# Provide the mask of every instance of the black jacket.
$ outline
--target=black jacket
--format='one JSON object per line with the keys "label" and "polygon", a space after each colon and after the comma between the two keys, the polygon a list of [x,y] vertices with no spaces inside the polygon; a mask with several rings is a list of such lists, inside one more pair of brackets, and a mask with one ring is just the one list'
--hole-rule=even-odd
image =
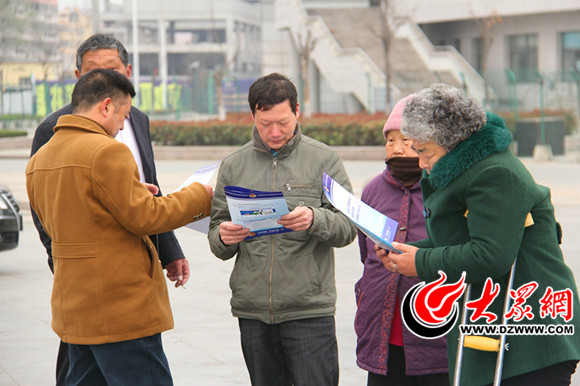
{"label": "black jacket", "polygon": [[[154,161],[154,157],[149,129],[149,120],[148,116],[133,106],[130,113],[130,119],[135,135],[136,140],[140,154],[143,168],[144,178],[146,182],[159,186],[157,179]],[[164,267],[177,259],[184,258],[183,252],[173,232],[172,231],[156,235],[151,235],[150,237],[157,248],[161,262]],[[56,125],[59,118],[63,115],[72,114],[72,106],[69,104],[59,110],[53,113],[41,122],[35,132],[32,144],[31,156],[35,154],[41,146],[48,142],[54,133],[53,129]],[[33,221],[39,233],[41,241],[46,249],[48,256],[48,262],[52,271],[53,268],[51,242],[50,238],[45,232],[36,214],[32,209]],[[161,190],[157,195],[162,195]]]}

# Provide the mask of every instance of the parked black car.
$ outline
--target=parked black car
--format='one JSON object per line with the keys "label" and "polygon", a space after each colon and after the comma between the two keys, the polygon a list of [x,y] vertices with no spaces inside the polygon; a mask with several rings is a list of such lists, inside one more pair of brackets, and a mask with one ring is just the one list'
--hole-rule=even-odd
{"label": "parked black car", "polygon": [[19,233],[22,229],[22,217],[19,206],[9,188],[3,185],[0,185],[0,251],[9,250],[18,247]]}

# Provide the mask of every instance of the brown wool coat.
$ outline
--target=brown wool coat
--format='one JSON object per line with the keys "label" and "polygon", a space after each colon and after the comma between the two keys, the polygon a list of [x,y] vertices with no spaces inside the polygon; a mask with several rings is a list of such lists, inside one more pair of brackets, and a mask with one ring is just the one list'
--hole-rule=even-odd
{"label": "brown wool coat", "polygon": [[52,295],[52,327],[64,342],[76,344],[99,344],[130,340],[153,335],[172,328],[173,322],[164,275],[156,251],[147,235],[169,231],[210,214],[211,200],[204,186],[200,184],[193,184],[167,197],[154,197],[139,181],[138,168],[129,149],[108,135],[100,125],[90,119],[68,114],[59,119],[53,138],[32,157],[26,169],[26,181],[29,200],[52,241],[54,260],[54,279]]}

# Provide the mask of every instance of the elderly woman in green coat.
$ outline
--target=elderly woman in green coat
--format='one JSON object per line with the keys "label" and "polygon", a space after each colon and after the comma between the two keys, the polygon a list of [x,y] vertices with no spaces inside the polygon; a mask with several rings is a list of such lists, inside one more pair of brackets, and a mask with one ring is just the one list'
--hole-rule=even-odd
{"label": "elderly woman in green coat", "polygon": [[[578,293],[572,271],[565,265],[559,243],[561,231],[555,217],[549,189],[537,184],[526,168],[510,151],[511,136],[502,119],[491,113],[485,113],[479,102],[464,96],[461,90],[445,84],[436,84],[419,92],[405,106],[400,132],[412,140],[424,173],[421,181],[428,239],[409,244],[392,243],[401,253],[388,252],[375,246],[387,270],[413,277],[417,276],[428,284],[445,276],[448,283],[459,282],[464,274],[465,284],[471,284],[471,300],[477,314],[473,324],[491,325],[500,323],[504,314],[503,303],[512,265],[517,258],[513,287],[513,305],[506,313],[509,325],[541,325],[537,328],[559,327],[561,333],[566,326],[568,335],[542,335],[538,332],[507,336],[509,351],[505,352],[502,375],[502,385],[568,385],[580,357],[580,315],[574,317],[574,312],[579,313]],[[464,348],[461,384],[470,385],[492,384],[497,353]],[[458,343],[459,330],[457,322],[448,334],[449,374],[453,376]]]}

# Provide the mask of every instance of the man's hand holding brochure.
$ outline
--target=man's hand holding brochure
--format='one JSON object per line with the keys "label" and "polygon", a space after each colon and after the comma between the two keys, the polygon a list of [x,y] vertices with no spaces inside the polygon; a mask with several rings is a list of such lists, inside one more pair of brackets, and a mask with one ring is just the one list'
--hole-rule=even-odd
{"label": "man's hand holding brochure", "polygon": [[288,207],[282,192],[277,192],[259,191],[236,186],[226,186],[224,189],[232,222],[250,230],[250,236],[246,237],[251,238],[259,236],[268,235],[293,231],[287,228],[277,223],[281,217],[289,213]]}
{"label": "man's hand holding brochure", "polygon": [[325,195],[332,204],[352,221],[354,225],[383,249],[400,253],[392,245],[397,229],[399,223],[377,211],[360,200],[353,195],[324,172],[323,177],[323,186]]}
{"label": "man's hand holding brochure", "polygon": [[[175,191],[179,191],[184,187],[194,182],[198,182],[204,185],[208,185],[212,179],[215,173],[221,162],[222,161],[218,161],[212,164],[198,169],[180,185],[179,185]],[[189,228],[207,234],[209,230],[209,224],[210,220],[209,216],[204,218],[190,223],[185,226]]]}

